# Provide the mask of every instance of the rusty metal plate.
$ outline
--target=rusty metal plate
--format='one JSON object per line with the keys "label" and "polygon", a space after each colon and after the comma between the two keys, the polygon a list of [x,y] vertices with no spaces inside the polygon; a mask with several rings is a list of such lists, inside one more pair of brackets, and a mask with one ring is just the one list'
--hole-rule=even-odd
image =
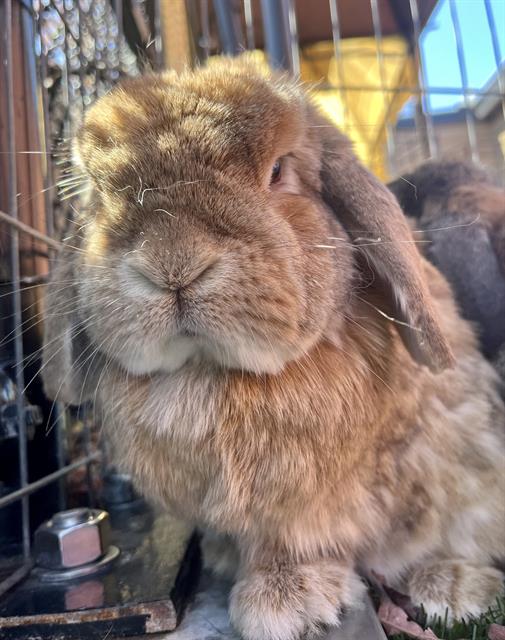
{"label": "rusty metal plate", "polygon": [[120,513],[116,519],[112,513],[113,533],[112,540],[121,550],[120,556],[107,572],[61,583],[45,583],[33,574],[19,586],[0,600],[0,637],[4,640],[63,640],[72,639],[101,640],[105,637],[155,633],[174,630],[197,583],[200,571],[200,556],[198,540],[188,528],[166,515],[157,515],[147,511],[139,514]]}

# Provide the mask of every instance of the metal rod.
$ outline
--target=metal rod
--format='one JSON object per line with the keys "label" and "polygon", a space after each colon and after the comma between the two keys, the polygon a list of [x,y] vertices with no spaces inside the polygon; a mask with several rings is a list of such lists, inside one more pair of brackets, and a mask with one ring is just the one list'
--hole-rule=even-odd
{"label": "metal rod", "polygon": [[413,115],[415,131],[417,139],[417,145],[416,150],[421,148],[421,153],[420,158],[416,159],[416,163],[420,163],[430,157],[430,153],[426,129],[425,122],[422,111],[421,99],[416,99],[414,107],[414,111]]}
{"label": "metal rod", "polygon": [[[18,449],[20,490],[23,491],[28,485],[27,435],[23,399],[21,392],[25,387],[23,363],[24,362],[22,328],[22,308],[21,291],[19,286],[20,278],[19,240],[18,230],[14,227],[10,240],[10,247],[11,279],[14,285],[12,293],[13,305],[15,365],[15,377],[18,392],[16,398],[18,425]],[[13,94],[12,7],[12,0],[4,0],[4,27],[3,31],[5,58],[2,62],[4,69],[4,83],[7,106],[8,177],[7,181],[8,207],[10,215],[13,219],[17,220],[17,186],[15,128]],[[23,493],[22,506],[22,532],[23,554],[25,560],[30,558],[30,525],[29,502],[28,496]]]}
{"label": "metal rod", "polygon": [[[61,402],[55,402],[54,421],[54,427],[56,430],[56,447],[57,467],[59,471],[64,467],[65,457],[65,437],[67,432],[66,425],[66,411]],[[61,511],[66,509],[67,501],[64,478],[62,477],[59,481],[59,491],[58,496],[59,510]]]}
{"label": "metal rod", "polygon": [[65,466],[60,469],[49,474],[38,480],[26,485],[19,489],[8,494],[0,499],[0,509],[21,499],[26,499],[29,495],[66,475],[72,471],[89,463],[99,461],[101,457],[101,452],[97,451],[87,456],[85,456],[70,464]]}
{"label": "metal rod", "polygon": [[210,38],[209,3],[209,0],[200,0],[200,13],[201,31],[200,46],[203,50],[205,59],[209,58],[210,52],[210,47],[211,43]]}
{"label": "metal rod", "polygon": [[229,0],[214,0],[213,2],[222,49],[224,54],[233,56],[238,54],[241,49],[232,14],[232,7]]}
{"label": "metal rod", "polygon": [[113,4],[114,12],[115,12],[118,29],[118,46],[123,36],[123,0],[114,0]]}
{"label": "metal rod", "polygon": [[[500,97],[505,97],[505,93],[498,91],[486,91],[481,88],[468,88],[466,89],[450,87],[431,87],[422,89],[419,87],[411,87],[402,85],[393,88],[389,87],[384,88],[385,92],[399,93],[424,94],[447,95],[458,95],[467,94],[468,96],[475,95],[480,95]],[[318,84],[318,88],[333,90],[343,88],[349,91],[371,91],[376,92],[381,90],[381,85],[345,85],[341,84],[321,85]]]}
{"label": "metal rod", "polygon": [[[418,71],[418,80],[421,90],[424,91],[426,84],[424,69],[424,63],[419,45],[421,29],[418,4],[417,0],[409,0],[410,4],[410,10],[413,24],[414,48]],[[429,110],[429,106],[424,98],[426,94],[421,92],[421,110],[424,122],[424,130],[426,134],[430,159],[436,157],[438,152],[436,137],[432,119]]]}
{"label": "metal rod", "polygon": [[450,13],[455,37],[458,61],[460,72],[462,87],[464,91],[465,115],[467,132],[471,153],[472,160],[475,164],[479,162],[479,155],[477,145],[477,140],[474,115],[469,97],[466,92],[468,85],[468,79],[463,46],[462,34],[457,10],[455,0],[449,0]]}
{"label": "metal rod", "polygon": [[347,95],[345,87],[345,68],[342,60],[341,47],[341,34],[337,0],[329,0],[330,10],[330,14],[332,29],[332,37],[334,50],[334,54],[336,61],[339,78],[341,85],[339,90],[343,107],[344,127],[343,125],[344,132],[348,130],[349,113],[350,113],[349,107],[347,101]]}
{"label": "metal rod", "polygon": [[287,12],[289,35],[290,52],[291,56],[291,72],[296,79],[300,76],[300,54],[298,40],[298,33],[294,0],[288,0],[288,8]]}
{"label": "metal rod", "polygon": [[243,0],[245,22],[246,24],[246,37],[247,47],[250,51],[255,49],[255,44],[254,27],[252,9],[252,4],[251,0]]}
{"label": "metal rod", "polygon": [[499,90],[502,95],[501,101],[503,117],[505,121],[505,82],[502,76],[502,67],[500,46],[493,12],[490,0],[484,0],[485,9],[492,42],[497,74],[497,81]]}
{"label": "metal rod", "polygon": [[[89,411],[87,406],[82,407],[83,439],[85,458],[90,459],[91,451],[91,439],[90,426]],[[91,466],[92,464],[90,460],[86,465],[86,469],[87,489],[89,506],[91,507],[95,506],[95,494]]]}
{"label": "metal rod", "polygon": [[65,63],[62,69],[62,87],[63,89],[62,94],[67,116],[64,121],[64,137],[69,138],[68,118],[70,105],[69,90],[69,84],[70,80],[69,75],[69,66],[68,62],[69,58],[69,50],[68,37],[74,37],[67,25],[65,4],[63,2],[63,15],[54,3],[52,5],[56,10],[63,24],[64,36],[64,47]]}
{"label": "metal rod", "polygon": [[[41,50],[39,65],[39,84],[42,102],[43,129],[44,157],[43,163],[44,171],[44,193],[46,216],[46,232],[48,237],[52,239],[55,231],[54,222],[54,209],[50,191],[50,185],[54,183],[54,173],[50,155],[51,144],[50,135],[49,106],[49,102],[48,91],[44,84],[43,80],[47,75],[47,56],[45,52]],[[40,33],[40,22],[38,28]]]}
{"label": "metal rod", "polygon": [[29,574],[33,566],[32,561],[26,562],[20,567],[11,573],[7,578],[0,582],[0,597],[3,595],[17,584]]}
{"label": "metal rod", "polygon": [[[387,79],[385,74],[383,48],[382,43],[382,30],[379,9],[377,0],[370,0],[374,33],[376,42],[377,62],[379,69],[379,75],[384,108],[384,127],[386,131],[386,143],[389,165],[392,172],[394,173],[394,165],[395,145],[393,133],[393,128],[389,121],[389,116],[391,108],[391,101],[387,102],[386,93],[384,90],[387,86]],[[374,152],[376,146],[374,144]]]}
{"label": "metal rod", "polygon": [[77,41],[79,67],[78,71],[79,79],[79,89],[81,117],[83,116],[85,108],[85,66],[86,62],[84,57],[82,44],[83,40],[83,13],[79,2],[77,4],[76,11],[78,26],[78,43]]}
{"label": "metal rod", "polygon": [[284,0],[276,0],[274,3],[269,0],[261,0],[263,26],[266,48],[271,66],[278,69],[292,70],[291,51],[287,41],[286,26],[289,22],[286,18],[286,6]]}
{"label": "metal rod", "polygon": [[163,44],[161,23],[161,19],[160,0],[154,0],[154,38],[156,69],[160,70],[163,68]]}
{"label": "metal rod", "polygon": [[13,233],[19,231],[26,233],[34,238],[59,251],[65,246],[60,242],[35,229],[4,212],[0,210],[0,220],[1,220],[9,224],[14,229]]}

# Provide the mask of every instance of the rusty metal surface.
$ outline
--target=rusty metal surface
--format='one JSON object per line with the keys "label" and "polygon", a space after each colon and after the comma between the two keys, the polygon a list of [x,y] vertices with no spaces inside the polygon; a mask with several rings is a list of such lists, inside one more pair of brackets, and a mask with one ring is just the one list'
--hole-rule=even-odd
{"label": "rusty metal surface", "polygon": [[162,631],[169,631],[174,629],[176,625],[176,612],[172,600],[168,599],[138,604],[69,612],[62,614],[44,614],[32,616],[13,616],[0,622],[1,637],[6,640],[26,638],[31,640],[35,638],[66,638],[102,638],[104,634],[124,635],[133,631],[145,634]]}
{"label": "rusty metal surface", "polygon": [[60,583],[43,583],[34,573],[17,588],[0,600],[0,637],[4,640],[25,640],[102,639],[105,635],[118,636],[155,633],[174,629],[195,586],[199,575],[199,549],[190,529],[164,514],[156,515],[148,510],[141,513],[122,512],[113,517],[112,541],[121,548],[121,554],[110,570],[84,578]]}

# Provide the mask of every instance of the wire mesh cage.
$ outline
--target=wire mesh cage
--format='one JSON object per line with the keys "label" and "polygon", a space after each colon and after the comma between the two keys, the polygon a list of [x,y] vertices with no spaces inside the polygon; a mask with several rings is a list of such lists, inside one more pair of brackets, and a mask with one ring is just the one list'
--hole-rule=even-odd
{"label": "wire mesh cage", "polygon": [[[176,68],[211,63],[213,57],[253,50],[261,62],[286,71],[312,85],[314,98],[325,112],[352,138],[359,156],[383,179],[401,174],[422,162],[448,153],[483,163],[503,178],[505,141],[505,88],[498,29],[490,0],[481,0],[486,15],[488,35],[496,67],[493,81],[485,87],[472,87],[469,83],[457,0],[448,1],[460,78],[457,86],[430,85],[423,62],[421,42],[426,24],[437,4],[435,0],[273,0],[130,0],[4,0],[0,7],[2,70],[0,100],[0,225],[2,318],[0,322],[0,545],[0,595],[31,570],[31,532],[44,519],[73,500],[94,501],[100,474],[93,471],[100,458],[97,421],[86,408],[70,411],[45,399],[39,377],[43,287],[74,211],[81,206],[82,178],[73,167],[70,142],[87,107],[124,77],[137,75],[147,69]],[[464,106],[450,117],[435,115],[430,107],[431,96],[460,95]],[[60,308],[47,312],[64,313]]]}
{"label": "wire mesh cage", "polygon": [[[97,441],[98,426],[83,406],[77,411],[66,410],[44,397],[39,378],[43,286],[74,211],[79,205],[81,179],[72,168],[70,141],[78,127],[85,109],[123,77],[138,75],[142,67],[160,65],[159,41],[151,38],[156,22],[157,9],[153,3],[136,2],[123,10],[122,4],[99,0],[72,3],[55,0],[29,3],[5,1],[0,8],[0,22],[5,25],[0,46],[2,60],[1,135],[1,210],[8,212],[8,225],[2,224],[0,243],[2,255],[1,268],[2,309],[0,359],[2,382],[0,445],[0,579],[0,595],[28,573],[31,567],[31,537],[35,527],[57,510],[83,503],[93,504],[100,474],[93,472],[93,466],[100,458]],[[52,309],[47,313],[65,313],[64,309]]]}

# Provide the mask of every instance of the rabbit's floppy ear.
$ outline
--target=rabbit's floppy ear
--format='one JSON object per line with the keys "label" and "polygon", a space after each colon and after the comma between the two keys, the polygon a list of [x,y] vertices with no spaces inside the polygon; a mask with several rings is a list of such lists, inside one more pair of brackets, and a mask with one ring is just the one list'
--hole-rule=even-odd
{"label": "rabbit's floppy ear", "polygon": [[435,372],[454,365],[453,355],[439,326],[422,268],[421,258],[413,241],[406,219],[392,193],[363,166],[353,154],[348,140],[322,116],[314,114],[315,128],[319,132],[322,148],[322,159],[321,174],[323,199],[333,212],[356,245],[361,245],[359,250],[373,270],[374,276],[384,291],[390,312],[397,321],[396,326],[408,350],[415,360],[430,367]]}
{"label": "rabbit's floppy ear", "polygon": [[51,399],[74,405],[85,401],[90,397],[94,376],[90,368],[95,366],[93,350],[84,329],[85,325],[79,318],[77,308],[77,290],[75,282],[75,268],[72,248],[65,246],[57,258],[46,291],[44,303],[44,335],[41,371],[46,395]]}

